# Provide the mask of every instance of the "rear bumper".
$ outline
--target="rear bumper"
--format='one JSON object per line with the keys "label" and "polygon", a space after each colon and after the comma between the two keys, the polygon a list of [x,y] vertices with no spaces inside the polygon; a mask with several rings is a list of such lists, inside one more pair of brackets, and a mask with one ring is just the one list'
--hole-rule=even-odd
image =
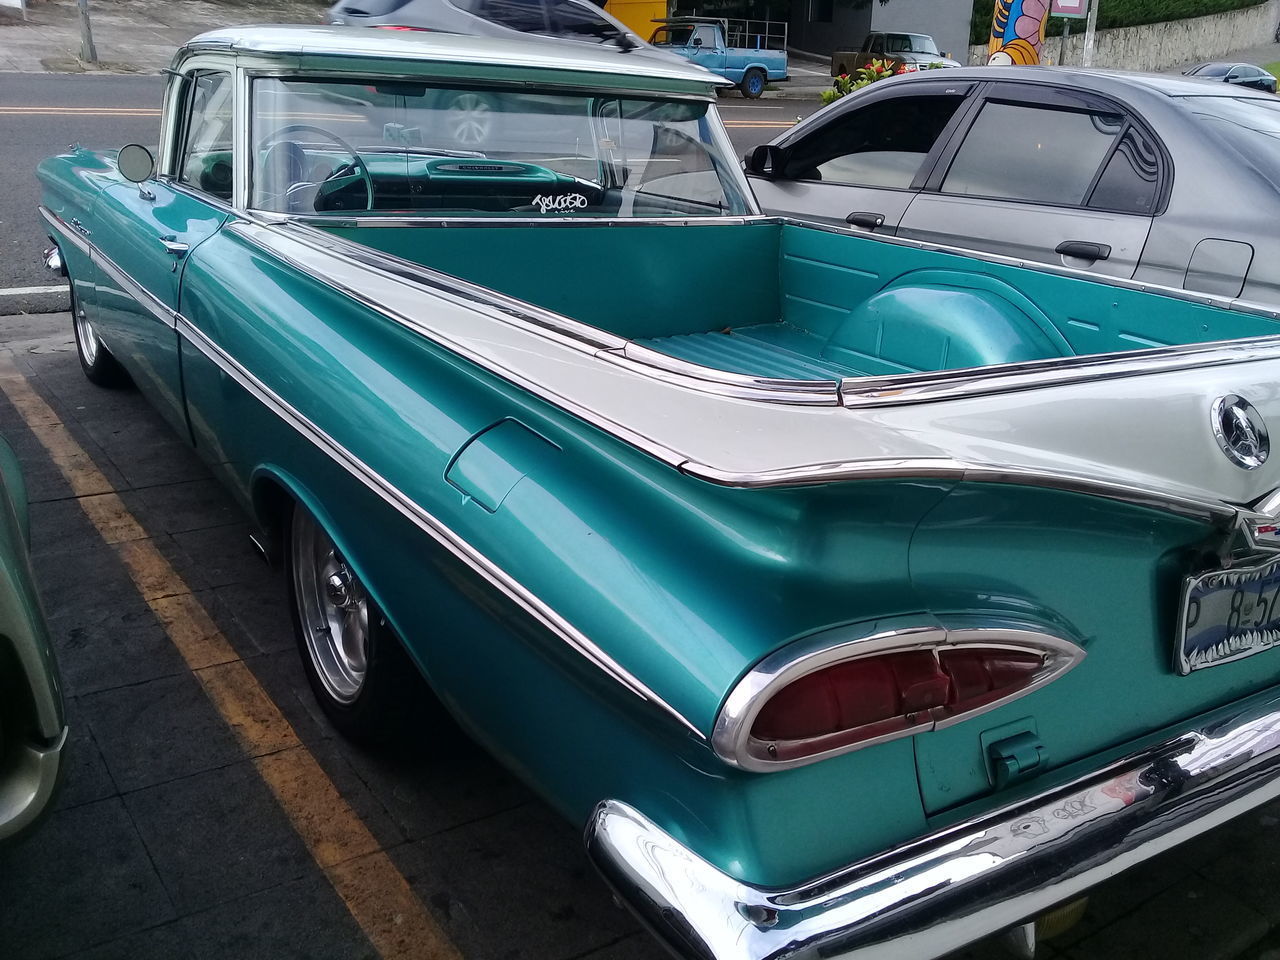
{"label": "rear bumper", "polygon": [[786,958],[933,958],[1025,920],[1138,863],[1280,795],[1280,695],[1271,695],[1231,715],[1189,727],[1176,737],[1059,788],[920,839],[793,889],[761,889],[738,881],[704,861],[634,809],[615,800],[601,803],[587,826],[588,852],[607,880],[657,936],[682,957],[701,960],[782,960]]}

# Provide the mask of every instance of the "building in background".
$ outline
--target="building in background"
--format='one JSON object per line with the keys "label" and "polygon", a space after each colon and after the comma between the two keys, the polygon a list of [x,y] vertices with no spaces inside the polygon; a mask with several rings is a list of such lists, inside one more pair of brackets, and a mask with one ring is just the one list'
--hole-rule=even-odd
{"label": "building in background", "polygon": [[790,19],[790,46],[794,49],[823,55],[832,53],[836,48],[859,47],[869,32],[903,32],[928,34],[934,38],[939,50],[966,63],[973,6],[972,0],[792,0]]}

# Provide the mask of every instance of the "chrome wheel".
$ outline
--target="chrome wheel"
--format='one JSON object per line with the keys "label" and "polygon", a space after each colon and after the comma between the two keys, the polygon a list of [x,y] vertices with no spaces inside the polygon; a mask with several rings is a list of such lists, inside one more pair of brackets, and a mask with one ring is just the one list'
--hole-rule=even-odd
{"label": "chrome wheel", "polygon": [[332,541],[306,510],[298,509],[294,514],[291,550],[292,570],[299,623],[305,645],[316,674],[330,697],[344,706],[353,703],[363,690],[367,676],[369,643],[369,602],[364,587],[348,566]]}
{"label": "chrome wheel", "polygon": [[479,147],[489,140],[494,124],[494,112],[488,99],[481,94],[471,93],[462,93],[454,98],[446,114],[446,122],[450,133],[455,143],[465,147]]}
{"label": "chrome wheel", "polygon": [[75,323],[78,347],[83,361],[86,365],[91,367],[96,363],[99,353],[99,342],[92,324],[88,319],[84,310],[79,308],[77,304],[73,303],[75,311]]}

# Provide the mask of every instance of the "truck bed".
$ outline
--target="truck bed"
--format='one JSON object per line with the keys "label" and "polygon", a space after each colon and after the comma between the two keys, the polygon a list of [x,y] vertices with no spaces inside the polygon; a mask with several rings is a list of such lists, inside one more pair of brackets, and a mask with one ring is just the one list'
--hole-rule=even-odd
{"label": "truck bed", "polygon": [[465,225],[327,226],[330,233],[550,310],[671,357],[729,373],[771,379],[826,380],[939,371],[1271,335],[1279,332],[1273,317],[1261,310],[1225,309],[1204,297],[1159,296],[1138,287],[760,218],[746,222],[597,224],[568,220],[520,226],[471,220]]}

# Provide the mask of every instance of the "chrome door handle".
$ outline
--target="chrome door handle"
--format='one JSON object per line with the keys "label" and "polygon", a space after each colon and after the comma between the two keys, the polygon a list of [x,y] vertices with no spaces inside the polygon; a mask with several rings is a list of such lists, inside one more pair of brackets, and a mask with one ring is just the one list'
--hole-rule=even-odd
{"label": "chrome door handle", "polygon": [[160,241],[166,252],[178,258],[185,256],[190,249],[189,244],[172,239],[162,238]]}

